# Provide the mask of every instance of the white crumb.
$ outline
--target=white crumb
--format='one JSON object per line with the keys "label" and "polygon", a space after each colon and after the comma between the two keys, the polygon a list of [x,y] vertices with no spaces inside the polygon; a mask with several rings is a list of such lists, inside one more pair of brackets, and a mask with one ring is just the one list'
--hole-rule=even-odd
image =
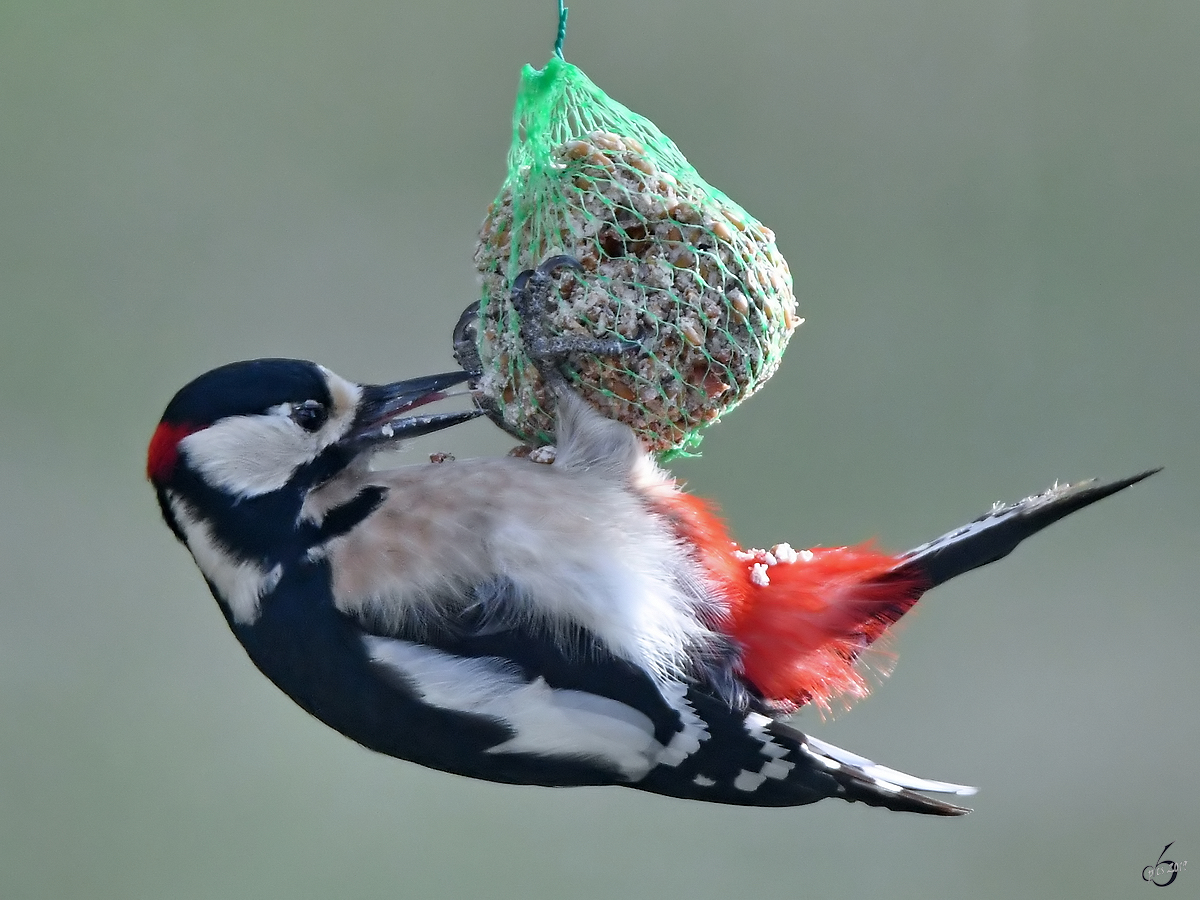
{"label": "white crumb", "polygon": [[791,564],[796,562],[798,558],[797,552],[787,543],[779,543],[771,548],[772,555],[781,563]]}

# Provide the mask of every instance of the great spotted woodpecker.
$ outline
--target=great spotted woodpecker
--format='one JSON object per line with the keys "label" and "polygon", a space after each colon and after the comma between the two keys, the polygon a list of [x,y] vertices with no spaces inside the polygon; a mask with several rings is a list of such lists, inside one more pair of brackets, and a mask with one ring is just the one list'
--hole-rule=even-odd
{"label": "great spotted woodpecker", "polygon": [[911,812],[956,816],[967,810],[920,793],[971,794],[970,787],[906,775],[802,733],[780,719],[802,706],[865,693],[858,657],[931,587],[1008,554],[1022,538],[1147,476],[1059,487],[988,514],[908,553],[892,556],[866,548],[744,550],[734,544],[711,507],[685,492],[645,453],[628,427],[603,417],[560,388],[556,456],[551,465],[513,457],[420,464],[376,472],[368,467],[375,450],[473,418],[475,411],[422,415],[413,412],[469,377],[463,371],[380,386],[358,386],[311,362],[266,359],[228,365],[198,377],[172,399],[150,442],[147,470],[168,526],[190,551],[233,631],[259,669],[310,714],[368,748],[433,768],[490,781],[553,786],[617,784],[675,797],[740,805],[793,806],[832,797]]}

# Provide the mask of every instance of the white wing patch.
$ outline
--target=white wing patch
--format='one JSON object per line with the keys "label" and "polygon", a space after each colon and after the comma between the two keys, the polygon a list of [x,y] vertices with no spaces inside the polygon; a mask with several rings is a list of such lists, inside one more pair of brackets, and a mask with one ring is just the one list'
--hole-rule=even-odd
{"label": "white wing patch", "polygon": [[758,773],[743,769],[739,773],[733,783],[735,788],[742,791],[749,792],[756,790],[766,780],[766,776]]}
{"label": "white wing patch", "polygon": [[840,769],[843,765],[859,769],[881,789],[894,792],[904,789],[967,796],[977,793],[976,787],[919,778],[876,763],[868,759],[807,735],[801,748],[816,761],[830,769]]}
{"label": "white wing patch", "polygon": [[787,748],[775,741],[773,737],[766,729],[771,722],[768,717],[752,712],[745,717],[744,727],[749,735],[760,742],[764,760],[758,771],[742,770],[734,781],[734,787],[740,790],[749,792],[757,789],[768,779],[785,780],[796,764],[783,758],[789,752]]}
{"label": "white wing patch", "polygon": [[670,767],[676,767],[699,749],[702,742],[708,740],[710,736],[707,725],[686,699],[687,686],[679,682],[671,681],[659,685],[659,692],[673,709],[679,713],[682,723],[681,730],[674,735],[658,756],[656,763]]}
{"label": "white wing patch", "polygon": [[665,748],[654,739],[654,724],[645,714],[616,700],[587,692],[552,688],[541,677],[527,682],[515,668],[499,658],[464,658],[412,642],[374,636],[363,636],[367,651],[373,661],[391,670],[419,693],[422,700],[432,706],[491,718],[515,732],[512,738],[487,750],[491,753],[519,753],[569,759],[586,759],[613,770],[629,781],[639,780],[649,772]]}
{"label": "white wing patch", "polygon": [[238,559],[227,552],[214,537],[210,528],[204,521],[193,515],[187,505],[173,492],[167,491],[172,514],[185,536],[187,546],[200,570],[216,589],[219,599],[228,607],[235,622],[242,625],[252,625],[259,616],[261,598],[277,586],[282,576],[282,567],[278,564],[269,570],[253,561]]}

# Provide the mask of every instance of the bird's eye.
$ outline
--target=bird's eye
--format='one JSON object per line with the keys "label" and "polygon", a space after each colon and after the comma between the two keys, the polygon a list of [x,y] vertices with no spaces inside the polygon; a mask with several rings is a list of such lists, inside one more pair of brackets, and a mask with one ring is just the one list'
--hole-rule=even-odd
{"label": "bird's eye", "polygon": [[291,417],[300,427],[309,432],[316,432],[324,425],[328,418],[328,412],[322,404],[314,400],[309,400],[292,407]]}

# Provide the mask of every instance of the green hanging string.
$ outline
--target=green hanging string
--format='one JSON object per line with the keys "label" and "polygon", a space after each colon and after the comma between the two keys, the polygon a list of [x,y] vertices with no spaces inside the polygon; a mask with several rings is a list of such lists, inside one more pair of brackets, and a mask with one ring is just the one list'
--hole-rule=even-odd
{"label": "green hanging string", "polygon": [[560,59],[565,59],[563,52],[563,46],[565,41],[567,24],[568,10],[565,4],[564,0],[558,0],[558,25],[556,39],[554,45],[553,52],[556,57]]}

